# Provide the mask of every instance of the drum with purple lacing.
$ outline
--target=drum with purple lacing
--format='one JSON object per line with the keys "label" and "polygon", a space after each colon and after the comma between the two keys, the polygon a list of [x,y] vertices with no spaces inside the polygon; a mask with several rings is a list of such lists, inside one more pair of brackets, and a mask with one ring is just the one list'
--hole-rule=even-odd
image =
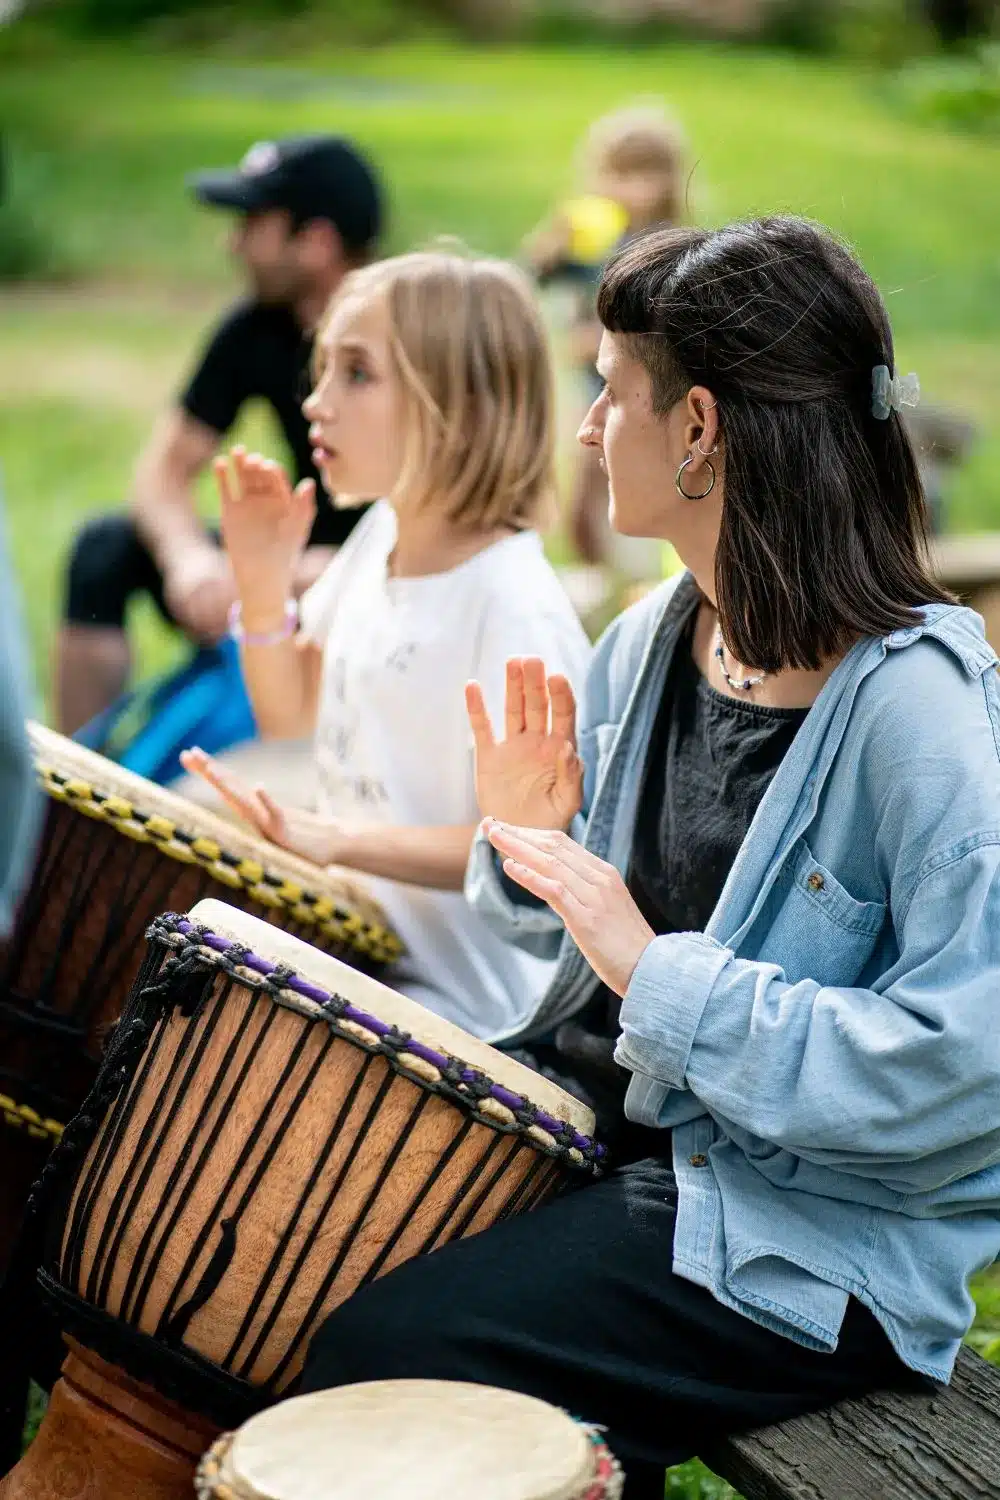
{"label": "drum with purple lacing", "polygon": [[285,1401],[251,1419],[235,1433],[226,1435],[204,1456],[194,1487],[200,1500],[333,1500],[429,1500],[473,1496],[478,1500],[617,1500],[622,1490],[622,1472],[598,1432],[540,1400],[516,1392],[459,1382],[428,1380],[389,1380],[347,1386]]}
{"label": "drum with purple lacing", "polygon": [[164,917],[153,923],[151,948],[93,1091],[54,1154],[37,1198],[50,1222],[49,1251],[39,1281],[65,1331],[98,1356],[204,1418],[229,1427],[293,1389],[312,1333],[329,1312],[357,1289],[407,1260],[541,1204],[571,1179],[599,1175],[603,1152],[593,1141],[591,1111],[557,1086],[366,975],[245,913],[212,900],[199,903],[188,917]]}

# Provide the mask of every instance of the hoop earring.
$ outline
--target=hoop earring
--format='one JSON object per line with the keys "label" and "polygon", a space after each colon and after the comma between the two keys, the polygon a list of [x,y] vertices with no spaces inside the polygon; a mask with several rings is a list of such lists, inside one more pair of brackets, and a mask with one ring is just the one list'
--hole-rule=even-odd
{"label": "hoop earring", "polygon": [[718,442],[716,442],[712,449],[706,452],[702,447],[700,437],[696,441],[696,447],[700,455],[706,459],[714,455],[718,452]]}
{"label": "hoop earring", "polygon": [[693,461],[693,455],[689,454],[683,461],[679,467],[675,479],[675,488],[682,498],[689,500],[699,500],[706,497],[714,489],[716,481],[716,472],[708,457],[706,463],[711,475],[711,479],[706,489],[699,493],[694,495],[687,493],[682,487],[681,479],[684,471]]}

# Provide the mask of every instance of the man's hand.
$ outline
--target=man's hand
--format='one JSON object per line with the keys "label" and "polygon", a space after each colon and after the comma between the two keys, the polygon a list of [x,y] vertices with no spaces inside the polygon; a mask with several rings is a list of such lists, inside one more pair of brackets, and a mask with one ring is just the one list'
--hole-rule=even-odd
{"label": "man's hand", "polygon": [[476,792],[482,814],[537,828],[567,829],[582,803],[582,765],[575,750],[575,700],[570,682],[562,675],[547,676],[541,659],[512,659],[506,664],[505,739],[496,741],[479,683],[471,681],[466,688],[466,704],[475,744]]}
{"label": "man's hand", "polygon": [[624,997],[638,961],[656,934],[643,917],[617,869],[586,850],[563,833],[523,827],[507,827],[488,817],[482,826],[494,848],[503,856],[503,872],[538,898],[545,901],[559,917],[592,969],[613,992]]}
{"label": "man's hand", "polygon": [[293,596],[298,599],[320,578],[338,552],[337,546],[313,545],[307,547],[300,557],[293,577]]}
{"label": "man's hand", "polygon": [[168,608],[182,629],[197,642],[212,643],[222,638],[227,631],[228,613],[236,597],[235,582],[227,557],[218,547],[207,540],[203,543],[187,545],[166,560],[163,578],[164,598]]}
{"label": "man's hand", "polygon": [[181,752],[180,761],[186,771],[200,776],[214,788],[228,805],[265,838],[320,866],[341,863],[347,846],[340,825],[330,819],[321,817],[304,810],[280,807],[262,786],[253,787],[234,776],[199,747]]}

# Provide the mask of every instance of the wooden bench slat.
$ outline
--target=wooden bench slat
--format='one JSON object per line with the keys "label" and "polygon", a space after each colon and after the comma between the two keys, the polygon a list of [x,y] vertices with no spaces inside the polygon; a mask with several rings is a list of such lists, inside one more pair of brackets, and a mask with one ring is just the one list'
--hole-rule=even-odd
{"label": "wooden bench slat", "polygon": [[931,545],[932,568],[945,585],[959,593],[1000,583],[1000,533],[985,533],[976,535],[951,535],[935,538]]}
{"label": "wooden bench slat", "polygon": [[1000,1371],[963,1347],[951,1385],[926,1396],[884,1392],[730,1439],[702,1459],[750,1500],[1000,1500]]}

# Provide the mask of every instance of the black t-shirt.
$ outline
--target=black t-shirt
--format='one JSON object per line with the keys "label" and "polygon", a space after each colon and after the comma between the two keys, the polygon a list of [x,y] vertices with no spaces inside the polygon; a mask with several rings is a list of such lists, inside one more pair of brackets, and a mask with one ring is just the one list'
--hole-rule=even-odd
{"label": "black t-shirt", "polygon": [[325,496],[311,457],[308,426],[300,406],[310,390],[311,338],[305,334],[290,308],[246,301],[235,304],[213,333],[197,368],[179,402],[190,415],[221,434],[231,429],[245,401],[262,397],[274,410],[289,448],[296,482],[309,476],[317,481],[318,509],[310,539],[311,543],[336,546],[345,540],[362,513],[360,509],[336,510]]}
{"label": "black t-shirt", "polygon": [[[648,923],[657,934],[704,930],[760,802],[808,711],[766,708],[721,694],[702,676],[692,657],[690,629],[678,641],[650,739],[632,845],[628,887]],[[612,1053],[619,1031],[620,998],[603,986],[584,1012],[558,1029],[542,1060],[594,1105],[607,1135],[619,1117],[629,1074],[614,1063]]]}

